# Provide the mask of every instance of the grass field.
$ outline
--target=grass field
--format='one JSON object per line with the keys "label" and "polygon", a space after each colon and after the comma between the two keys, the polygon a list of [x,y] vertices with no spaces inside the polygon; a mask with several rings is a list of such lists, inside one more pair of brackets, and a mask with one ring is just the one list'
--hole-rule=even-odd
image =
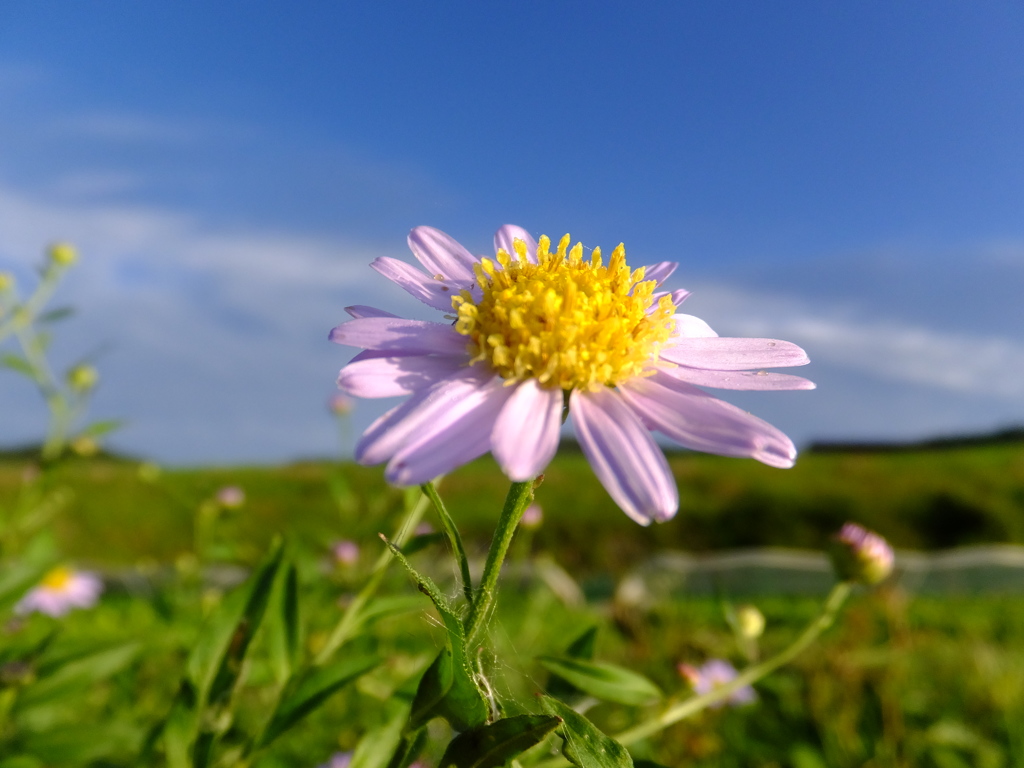
{"label": "grass field", "polygon": [[[202,535],[206,563],[231,582],[233,565],[252,567],[279,534],[292,540],[303,602],[301,638],[308,653],[315,653],[380,549],[377,531],[393,532],[407,495],[383,484],[380,469],[316,461],[284,466],[153,470],[128,460],[71,459],[46,478],[50,491],[62,489],[64,505],[50,523],[51,556],[102,569],[112,577],[99,607],[70,614],[34,664],[39,686],[4,704],[15,660],[56,625],[38,614],[3,627],[0,640],[0,768],[163,765],[159,750],[140,762],[137,756],[153,723],[165,717],[189,650],[226,592],[222,583],[177,578],[195,553],[197,512],[222,487],[235,484],[246,491],[242,508],[221,511]],[[933,549],[980,542],[1024,542],[1024,443],[898,452],[806,452],[792,471],[773,470],[753,462],[682,453],[669,457],[683,497],[680,514],[671,522],[642,529],[613,507],[579,453],[564,451],[551,466],[536,496],[546,515],[539,530],[519,533],[510,558],[516,577],[503,593],[493,642],[495,694],[513,709],[549,683],[536,656],[560,653],[583,629],[598,625],[597,658],[632,668],[656,682],[671,700],[688,694],[675,666],[722,656],[741,666],[747,658],[724,617],[725,597],[682,596],[643,607],[613,599],[615,583],[652,553],[675,548],[697,552],[751,546],[821,548],[844,521],[852,519],[880,532],[899,548]],[[634,745],[633,752],[668,766],[996,768],[1024,763],[1024,595],[921,597],[886,587],[858,592],[836,627],[794,663],[758,683],[756,704],[710,710],[672,727],[662,738]],[[399,606],[354,638],[347,652],[377,654],[387,662],[340,693],[253,763],[261,768],[316,766],[337,750],[350,749],[417,680],[445,638],[429,604],[399,568],[390,569],[380,591]],[[440,489],[475,559],[485,550],[507,484],[490,460],[477,461],[444,479]],[[764,596],[756,602],[768,621],[759,652],[767,656],[791,642],[818,607],[811,597]],[[232,727],[243,730],[262,718],[275,677],[267,638],[257,635]],[[585,603],[566,601],[539,576],[538,553],[546,553],[582,584],[605,583]],[[445,546],[435,543],[411,557],[452,596],[459,591]],[[32,464],[12,456],[0,461],[0,507],[15,505]],[[587,713],[607,733],[621,732],[643,715],[643,709],[601,703]],[[363,555],[350,569],[330,561],[328,548],[342,537],[360,542]],[[103,674],[74,663],[101,648]],[[427,752],[428,766],[441,756]]]}

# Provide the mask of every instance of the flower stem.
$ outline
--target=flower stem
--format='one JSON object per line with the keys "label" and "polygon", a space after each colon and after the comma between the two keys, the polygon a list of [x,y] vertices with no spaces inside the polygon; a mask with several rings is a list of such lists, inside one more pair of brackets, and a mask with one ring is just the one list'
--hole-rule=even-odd
{"label": "flower stem", "polygon": [[[366,603],[371,599],[378,588],[393,557],[391,549],[387,547],[375,563],[371,576],[363,588],[349,604],[325,644],[316,655],[313,664],[317,667],[328,662],[334,654],[348,639],[358,624],[361,612]],[[429,501],[428,496],[421,496],[416,503],[410,506],[392,542],[400,548],[407,540],[421,520]]]}
{"label": "flower stem", "polygon": [[432,482],[427,482],[420,486],[424,494],[429,498],[437,512],[447,537],[458,559],[463,585],[463,590],[468,602],[472,605],[473,599],[472,581],[467,557],[461,537],[455,524]]}
{"label": "flower stem", "polygon": [[487,627],[497,599],[497,584],[503,562],[517,526],[526,508],[533,499],[534,481],[512,482],[488,552],[479,590],[473,603],[466,624],[466,648],[473,648]]}
{"label": "flower stem", "polygon": [[734,679],[705,694],[690,698],[671,707],[655,718],[618,734],[614,738],[622,744],[627,745],[649,736],[682,720],[709,706],[725,700],[737,690],[753,683],[791,661],[833,624],[839,610],[850,594],[852,583],[844,581],[836,584],[830,593],[819,616],[815,618],[792,644],[776,655],[758,664],[748,667]]}

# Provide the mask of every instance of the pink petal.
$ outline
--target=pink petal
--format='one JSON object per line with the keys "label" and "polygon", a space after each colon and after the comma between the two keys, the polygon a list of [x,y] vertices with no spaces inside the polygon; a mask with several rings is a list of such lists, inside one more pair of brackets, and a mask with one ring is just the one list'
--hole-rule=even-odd
{"label": "pink petal", "polygon": [[365,317],[348,321],[332,329],[329,335],[331,341],[344,345],[367,349],[394,351],[399,354],[406,353],[456,355],[466,354],[467,338],[459,334],[449,325],[430,322],[387,317]]}
{"label": "pink petal", "polygon": [[[358,462],[365,464],[374,464],[389,460],[403,447],[418,442],[423,431],[443,426],[478,404],[479,394],[487,382],[496,377],[480,368],[462,368],[452,376],[431,387],[414,392],[404,403],[386,413],[369,426],[356,446],[355,455]],[[490,428],[489,424],[485,432],[489,440]]]}
{"label": "pink petal", "polygon": [[672,319],[675,323],[675,335],[668,345],[675,345],[680,338],[713,338],[719,335],[703,320],[695,316],[686,314],[675,314]]}
{"label": "pink petal", "polygon": [[356,397],[373,398],[402,396],[431,385],[452,375],[467,364],[466,357],[411,356],[406,357],[386,357],[366,358],[354,361],[341,369],[337,382],[340,389]]}
{"label": "pink petal", "polygon": [[400,286],[413,296],[428,305],[442,311],[452,311],[451,297],[459,291],[442,281],[429,277],[415,267],[400,260],[388,257],[380,257],[371,263],[371,267]]}
{"label": "pink petal", "polygon": [[660,358],[684,366],[717,370],[746,370],[804,365],[810,361],[803,349],[789,342],[767,339],[718,337],[714,338],[686,338],[676,339],[660,351]]}
{"label": "pink petal", "polygon": [[412,485],[424,483],[486,453],[491,447],[490,436],[493,425],[502,408],[512,393],[500,377],[495,376],[489,381],[462,394],[457,402],[447,401],[426,401],[410,418],[420,422],[411,437],[393,456],[387,466],[385,476],[389,482],[400,485]]}
{"label": "pink petal", "polygon": [[645,273],[644,280],[656,280],[659,286],[670,276],[675,272],[678,266],[677,262],[662,261],[645,267]]}
{"label": "pink petal", "polygon": [[802,377],[765,371],[723,371],[691,368],[683,366],[670,367],[666,365],[660,369],[668,375],[697,386],[737,390],[809,390],[817,387],[814,383]]}
{"label": "pink petal", "polygon": [[511,256],[516,257],[516,252],[514,246],[514,239],[520,239],[527,245],[527,260],[532,263],[537,263],[537,242],[524,228],[515,225],[507,224],[499,228],[494,237],[494,246],[496,254],[499,249],[505,250]]}
{"label": "pink petal", "polygon": [[355,305],[344,308],[345,310],[352,318],[379,317],[398,317],[398,316],[386,311],[363,305]]}
{"label": "pink petal", "polygon": [[470,252],[447,234],[431,227],[420,226],[413,229],[408,236],[408,244],[413,253],[425,268],[431,277],[438,275],[445,279],[450,279],[460,283],[469,283],[475,281],[473,266],[479,262]]}
{"label": "pink petal", "polygon": [[620,386],[621,395],[629,405],[645,422],[675,441],[692,449],[726,456],[751,457],[771,466],[787,468],[793,465],[797,450],[786,435],[772,425],[730,404],[715,398],[700,390],[661,371],[656,371],[653,376],[635,379]]}
{"label": "pink petal", "polygon": [[641,422],[616,391],[606,388],[593,392],[573,391],[570,400],[570,410],[580,445],[600,482],[623,511],[641,525],[647,525],[653,520],[664,521],[674,516],[678,508],[678,492],[664,455]]}
{"label": "pink petal", "polygon": [[559,444],[563,398],[562,389],[540,387],[534,379],[528,379],[517,386],[496,420],[491,436],[492,452],[504,472],[511,480],[519,482],[533,479],[547,466],[556,452]]}

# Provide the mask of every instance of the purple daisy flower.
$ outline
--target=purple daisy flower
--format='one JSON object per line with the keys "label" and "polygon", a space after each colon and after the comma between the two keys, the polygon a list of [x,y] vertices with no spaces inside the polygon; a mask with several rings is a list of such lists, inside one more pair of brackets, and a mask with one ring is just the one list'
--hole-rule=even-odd
{"label": "purple daisy flower", "polygon": [[339,374],[338,387],[355,397],[409,397],[372,424],[356,446],[356,459],[363,464],[387,462],[386,478],[397,486],[424,483],[490,451],[512,481],[528,481],[542,472],[557,450],[564,407],[568,409],[581,447],[596,475],[618,505],[639,524],[668,520],[678,511],[678,492],[665,456],[650,434],[653,430],[690,449],[730,456],[751,457],[775,467],[791,467],[797,452],[789,438],[773,426],[703,391],[700,387],[757,390],[811,389],[810,380],[761,370],[809,363],[803,349],[782,340],[721,338],[702,320],[676,311],[689,292],[658,290],[677,265],[668,261],[630,271],[620,244],[605,263],[598,248],[584,261],[582,244],[570,248],[567,234],[553,252],[547,236],[537,241],[519,226],[505,225],[494,235],[496,257],[476,257],[448,235],[430,227],[416,227],[407,238],[411,249],[427,273],[394,258],[379,258],[370,266],[428,305],[448,314],[445,322],[410,321],[364,305],[346,308],[353,319],[331,330],[331,341],[363,349]]}
{"label": "purple daisy flower", "polygon": [[83,571],[76,571],[66,567],[57,567],[48,572],[39,584],[31,589],[15,606],[15,612],[21,614],[39,612],[54,617],[62,616],[74,608],[91,608],[96,604],[103,589],[102,580],[94,573]]}
{"label": "purple daisy flower", "polygon": [[[704,695],[734,680],[738,674],[737,670],[727,661],[720,659],[711,659],[698,668],[687,664],[679,664],[679,672],[690,684],[695,694]],[[719,708],[726,704],[741,705],[755,701],[757,697],[754,690],[751,686],[747,685],[739,688],[723,700],[714,704],[711,708]]]}

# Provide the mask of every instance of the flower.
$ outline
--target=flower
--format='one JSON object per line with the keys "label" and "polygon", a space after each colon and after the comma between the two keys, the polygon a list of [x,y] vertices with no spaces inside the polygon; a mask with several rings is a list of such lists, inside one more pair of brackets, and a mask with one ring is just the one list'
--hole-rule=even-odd
{"label": "flower", "polygon": [[334,753],[328,761],[317,768],[348,768],[353,758],[353,752],[349,751],[350,752],[340,752]]}
{"label": "flower", "polygon": [[239,509],[245,504],[245,493],[243,489],[238,486],[231,485],[220,488],[217,492],[215,497],[218,504],[225,509]]}
{"label": "flower", "polygon": [[340,417],[349,415],[354,407],[354,402],[352,398],[343,393],[336,393],[328,400],[328,409],[335,415]]}
{"label": "flower", "polygon": [[664,455],[649,433],[654,430],[689,448],[723,455],[752,457],[775,467],[791,467],[797,452],[788,437],[769,424],[704,392],[700,387],[769,390],[814,388],[806,379],[760,370],[808,363],[805,352],[791,343],[766,339],[720,338],[702,319],[675,312],[689,292],[657,290],[677,266],[669,261],[630,271],[621,244],[605,263],[598,248],[584,261],[582,244],[570,248],[567,234],[553,252],[547,236],[537,241],[520,227],[505,224],[495,235],[496,257],[476,257],[448,235],[430,227],[416,227],[407,238],[411,249],[427,273],[395,258],[380,257],[370,266],[428,305],[447,313],[447,322],[408,320],[368,306],[347,307],[352,319],[331,330],[330,340],[364,350],[341,370],[337,384],[355,397],[409,397],[369,426],[356,447],[356,459],[365,465],[387,462],[386,478],[398,486],[424,483],[490,451],[512,481],[527,481],[540,474],[557,450],[564,408],[571,415],[578,441],[597,476],[619,507],[640,524],[669,519],[678,511],[678,491]]}
{"label": "flower", "polygon": [[543,522],[543,509],[539,504],[533,503],[528,506],[524,511],[520,520],[520,525],[527,529],[532,529],[539,528]]}
{"label": "flower", "polygon": [[839,578],[845,581],[855,581],[868,585],[875,585],[886,579],[892,572],[894,565],[894,553],[887,541],[881,536],[855,523],[847,522],[833,540],[833,545],[830,552],[834,568]]}
{"label": "flower", "polygon": [[747,604],[741,606],[736,609],[736,626],[739,633],[743,638],[752,640],[758,638],[763,634],[766,624],[766,620],[762,612],[755,606]]}
{"label": "flower", "polygon": [[342,566],[350,567],[358,562],[360,554],[360,548],[356,542],[349,540],[340,540],[333,545],[332,552],[337,563]]}
{"label": "flower", "polygon": [[39,584],[31,589],[19,602],[15,608],[16,613],[25,614],[35,611],[59,618],[73,608],[89,608],[95,605],[103,589],[102,581],[97,575],[90,572],[75,570],[62,566],[53,569],[47,573]]}
{"label": "flower", "polygon": [[[688,664],[680,664],[678,668],[679,672],[690,684],[696,695],[704,695],[734,680],[738,674],[735,668],[727,661],[720,659],[711,659],[698,668]],[[715,709],[726,704],[741,705],[753,702],[757,697],[755,692],[751,686],[747,685],[739,688],[723,700],[712,705]]]}

